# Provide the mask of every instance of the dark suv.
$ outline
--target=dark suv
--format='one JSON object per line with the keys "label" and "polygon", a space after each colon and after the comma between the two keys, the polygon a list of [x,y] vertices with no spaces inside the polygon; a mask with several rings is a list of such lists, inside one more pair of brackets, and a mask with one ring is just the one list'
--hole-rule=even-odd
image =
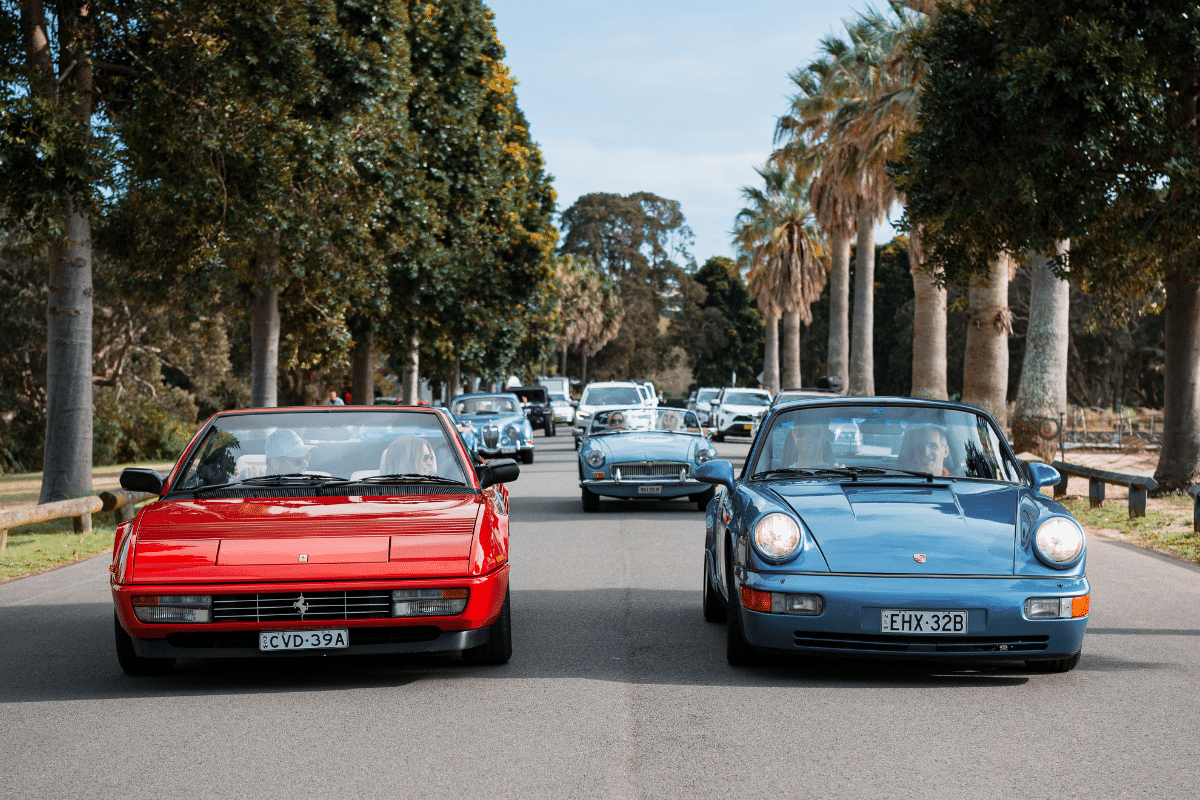
{"label": "dark suv", "polygon": [[542,386],[517,386],[507,390],[520,398],[527,419],[533,429],[543,429],[546,436],[551,437],[555,435],[555,422],[553,412],[546,389]]}

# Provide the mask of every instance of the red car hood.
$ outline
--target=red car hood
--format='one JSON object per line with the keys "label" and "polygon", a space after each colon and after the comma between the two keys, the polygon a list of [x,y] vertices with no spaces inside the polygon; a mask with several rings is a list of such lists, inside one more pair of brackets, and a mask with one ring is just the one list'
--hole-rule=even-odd
{"label": "red car hood", "polygon": [[256,498],[162,501],[147,506],[139,517],[132,583],[179,583],[330,580],[453,576],[469,574],[471,547],[482,505],[480,496],[396,497]]}

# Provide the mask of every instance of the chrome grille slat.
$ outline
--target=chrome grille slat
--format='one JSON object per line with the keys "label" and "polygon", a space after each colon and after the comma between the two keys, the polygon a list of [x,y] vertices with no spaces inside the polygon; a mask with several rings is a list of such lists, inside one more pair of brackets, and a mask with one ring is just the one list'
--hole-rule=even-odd
{"label": "chrome grille slat", "polygon": [[[389,617],[391,613],[391,591],[361,590],[355,591],[219,595],[213,597],[213,622],[246,621],[294,621],[320,619],[356,619]],[[306,609],[303,616],[295,606],[303,593]]]}
{"label": "chrome grille slat", "polygon": [[678,477],[681,470],[685,470],[690,475],[690,466],[685,462],[656,462],[652,463],[642,462],[629,462],[613,465],[620,469],[623,478],[655,477]]}

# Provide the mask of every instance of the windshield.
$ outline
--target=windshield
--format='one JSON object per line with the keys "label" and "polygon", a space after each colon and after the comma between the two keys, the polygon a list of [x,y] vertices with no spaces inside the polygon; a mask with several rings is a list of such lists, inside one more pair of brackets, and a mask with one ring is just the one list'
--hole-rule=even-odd
{"label": "windshield", "polygon": [[640,405],[643,397],[636,387],[629,386],[627,387],[602,387],[588,388],[581,399],[581,404],[593,406],[618,405]]}
{"label": "windshield", "polygon": [[463,469],[436,414],[397,410],[393,411],[348,411],[233,414],[217,418],[184,466],[174,490],[188,490],[280,475],[295,475],[360,480],[381,475],[402,474],[436,476],[465,482]]}
{"label": "windshield", "polygon": [[696,402],[708,402],[719,395],[719,390],[715,389],[701,389],[697,395]]}
{"label": "windshield", "polygon": [[590,427],[591,434],[637,431],[663,431],[696,435],[701,433],[698,420],[693,412],[675,408],[631,408],[599,412],[593,420]]}
{"label": "windshield", "polygon": [[456,415],[517,413],[519,409],[517,401],[509,396],[487,396],[461,399],[454,402],[451,412]]}
{"label": "windshield", "polygon": [[550,396],[551,404],[560,405],[569,405],[570,402],[566,395],[558,394],[551,394]]}
{"label": "windshield", "polygon": [[778,414],[764,437],[750,476],[780,469],[877,468],[904,470],[941,477],[962,477],[1020,483],[1019,467],[1006,455],[998,434],[985,417],[972,412],[934,407],[865,406],[803,407]]}
{"label": "windshield", "polygon": [[771,399],[769,395],[749,392],[729,392],[725,397],[722,404],[726,406],[731,405],[758,406],[769,406]]}

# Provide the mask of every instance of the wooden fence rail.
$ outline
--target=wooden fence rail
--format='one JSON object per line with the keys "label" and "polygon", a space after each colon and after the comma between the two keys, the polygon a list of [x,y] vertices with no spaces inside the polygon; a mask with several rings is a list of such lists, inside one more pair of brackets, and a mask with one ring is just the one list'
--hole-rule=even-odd
{"label": "wooden fence rail", "polygon": [[1106,484],[1124,485],[1128,486],[1128,500],[1129,518],[1145,517],[1147,493],[1157,488],[1157,483],[1152,477],[1140,476],[1113,472],[1068,463],[1056,460],[1052,465],[1062,476],[1060,482],[1054,486],[1054,497],[1061,497],[1066,494],[1069,476],[1084,477],[1089,479],[1089,508],[1096,508],[1102,505],[1104,501]]}
{"label": "wooden fence rail", "polygon": [[91,514],[99,512],[112,511],[117,524],[133,518],[136,513],[134,506],[157,495],[144,492],[133,492],[121,489],[100,492],[97,496],[89,496],[25,507],[0,510],[0,553],[4,553],[7,543],[8,530],[14,527],[59,519],[72,518],[75,533],[83,533],[91,530]]}

